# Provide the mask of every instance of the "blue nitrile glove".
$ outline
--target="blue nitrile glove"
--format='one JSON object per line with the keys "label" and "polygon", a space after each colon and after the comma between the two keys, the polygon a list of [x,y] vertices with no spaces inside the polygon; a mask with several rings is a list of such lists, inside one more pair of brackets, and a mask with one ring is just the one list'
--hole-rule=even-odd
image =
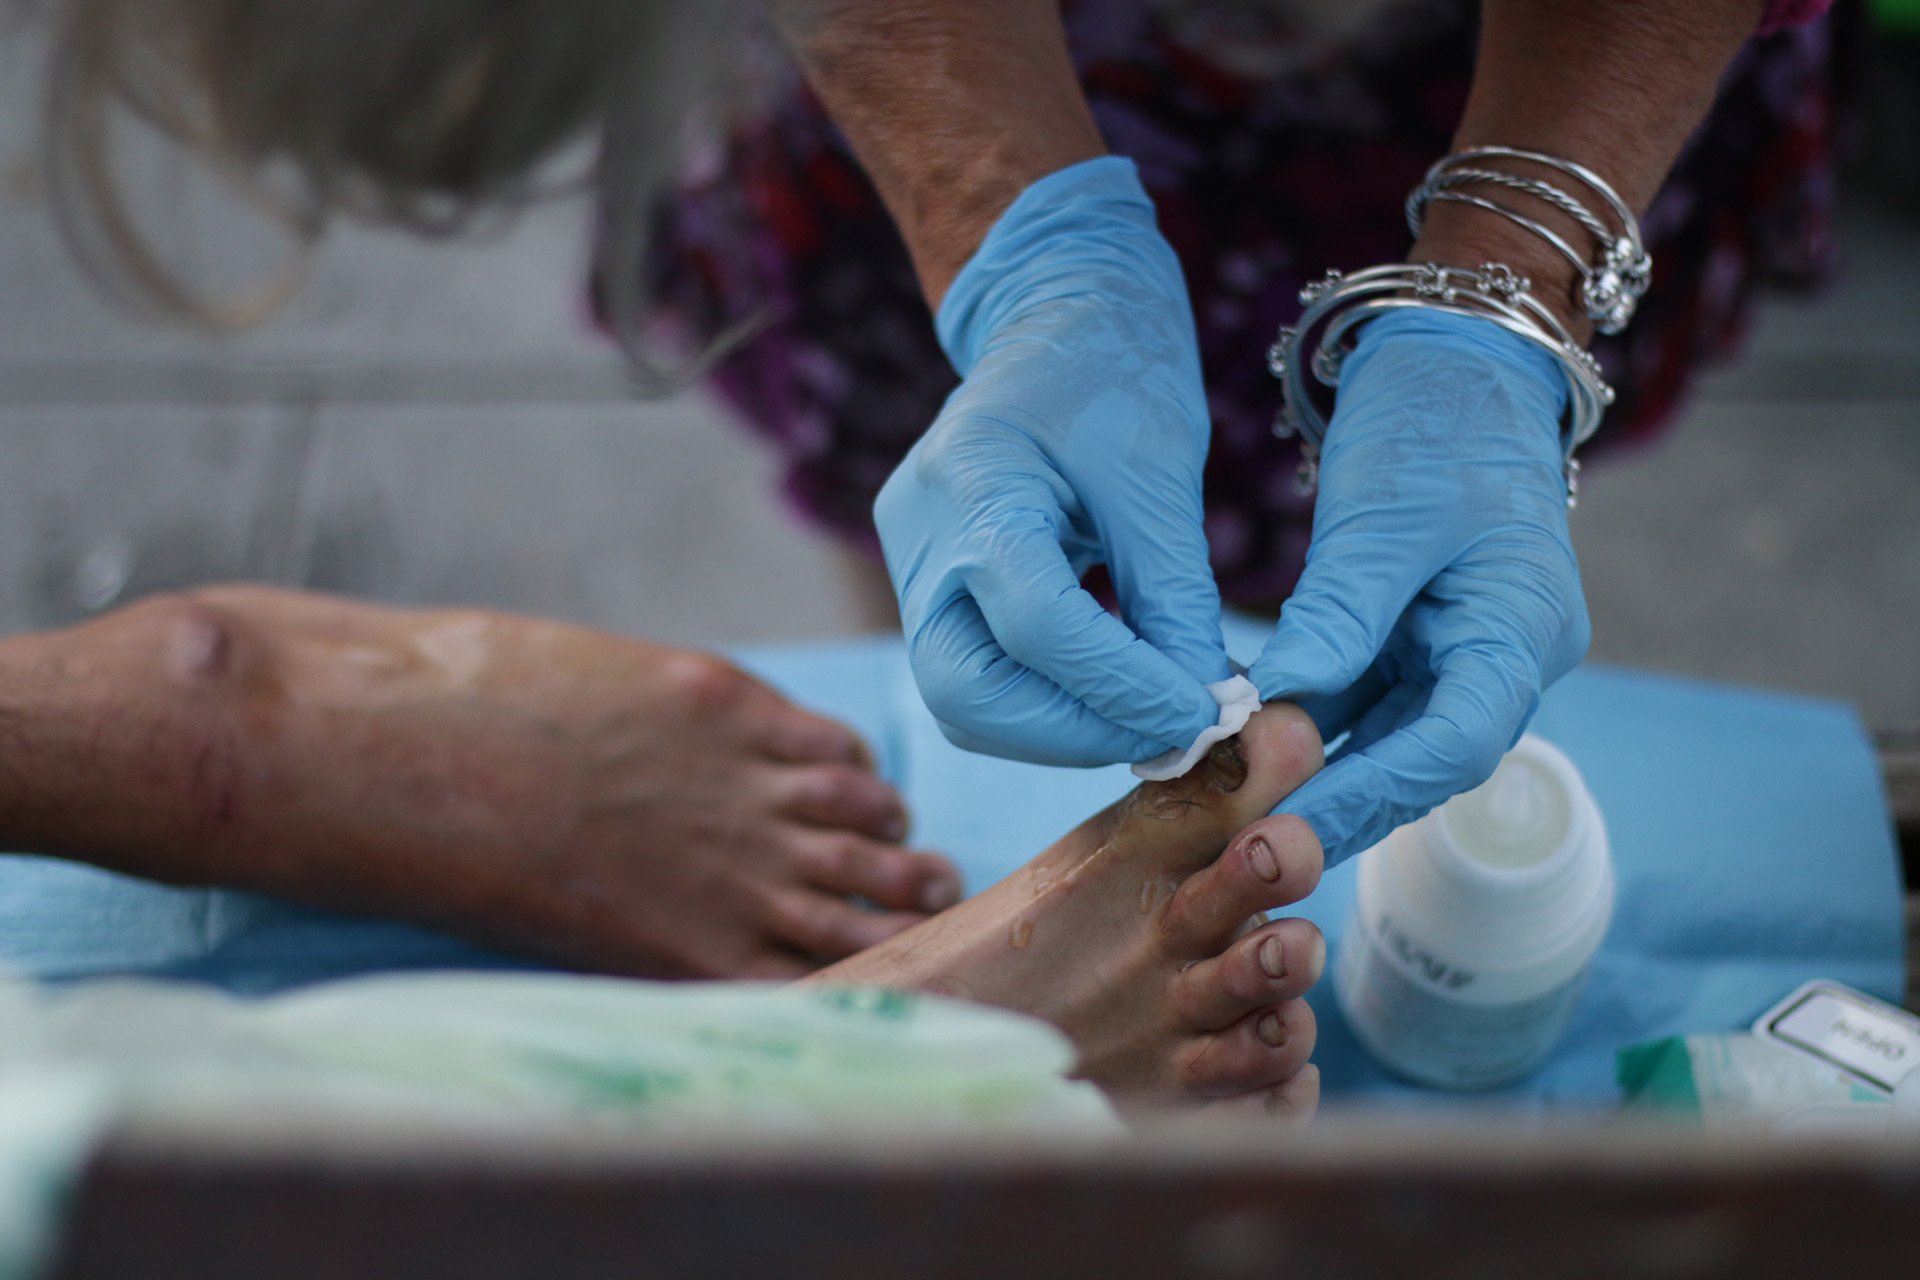
{"label": "blue nitrile glove", "polygon": [[1344,368],[1324,446],[1308,564],[1251,676],[1264,698],[1298,700],[1329,737],[1351,727],[1352,735],[1326,768],[1291,795],[1278,811],[1303,817],[1322,840],[1329,866],[1369,846],[1397,826],[1485,780],[1526,727],[1546,687],[1575,666],[1587,650],[1590,628],[1568,527],[1560,427],[1566,385],[1556,361],[1539,347],[1482,319],[1420,309],[1391,314],[1367,324]]}
{"label": "blue nitrile glove", "polygon": [[[922,695],[948,738],[968,749],[1044,763],[1084,765],[1143,760],[1172,747],[1184,748],[1217,720],[1219,706],[1203,686],[1229,675],[1202,523],[1201,476],[1210,434],[1190,304],[1181,272],[1129,160],[1107,156],[1072,166],[1034,183],[1008,208],[955,280],[936,317],[941,343],[964,380],[879,494],[875,517],[901,609],[910,663]],[[1078,582],[1095,562],[1110,569],[1122,616],[1116,620]]]}

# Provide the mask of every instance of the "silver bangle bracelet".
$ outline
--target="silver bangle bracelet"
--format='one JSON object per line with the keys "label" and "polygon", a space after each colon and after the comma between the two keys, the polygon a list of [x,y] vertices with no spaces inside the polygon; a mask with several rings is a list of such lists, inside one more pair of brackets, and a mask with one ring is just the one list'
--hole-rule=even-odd
{"label": "silver bangle bracelet", "polygon": [[1605,202],[1631,240],[1636,252],[1643,253],[1637,221],[1632,212],[1609,184],[1594,171],[1576,162],[1541,152],[1495,145],[1487,145],[1457,152],[1442,161],[1441,166],[1450,167],[1483,159],[1505,158],[1532,162],[1567,174],[1583,184]]}
{"label": "silver bangle bracelet", "polygon": [[1443,189],[1432,193],[1427,200],[1459,203],[1483,209],[1516,223],[1550,244],[1567,259],[1584,278],[1590,270],[1589,264],[1564,238],[1547,226],[1491,200],[1467,193]]}
{"label": "silver bangle bracelet", "polygon": [[[1437,190],[1467,184],[1483,184],[1500,186],[1530,194],[1556,207],[1581,224],[1594,238],[1602,253],[1616,239],[1613,233],[1602,221],[1570,194],[1548,182],[1498,170],[1453,166],[1441,173],[1430,185]],[[1409,220],[1417,237],[1417,212],[1412,203],[1424,186],[1409,198]]]}
{"label": "silver bangle bracelet", "polygon": [[[1436,199],[1465,204],[1503,216],[1543,239],[1574,264],[1581,277],[1576,299],[1603,334],[1623,331],[1650,283],[1652,264],[1633,213],[1602,177],[1578,163],[1544,153],[1500,146],[1485,146],[1454,153],[1435,163],[1407,199],[1406,212],[1410,233],[1419,237],[1425,205]],[[1590,262],[1552,229],[1497,201],[1453,189],[1461,186],[1484,183],[1527,194],[1564,212],[1595,237],[1596,254]],[[1474,161],[1501,158],[1526,161],[1566,174],[1598,197],[1620,228],[1616,231],[1581,200],[1549,181],[1475,166]]]}
{"label": "silver bangle bracelet", "polygon": [[1273,428],[1276,436],[1301,438],[1302,461],[1298,483],[1304,492],[1313,488],[1331,414],[1317,401],[1306,371],[1322,387],[1335,388],[1351,346],[1348,336],[1367,320],[1394,311],[1420,309],[1479,317],[1547,350],[1557,360],[1566,379],[1569,398],[1562,438],[1569,506],[1577,493],[1577,448],[1593,435],[1614,395],[1594,358],[1576,344],[1552,312],[1532,296],[1530,281],[1504,265],[1488,263],[1476,270],[1428,264],[1385,264],[1350,273],[1332,272],[1301,290],[1302,314],[1294,326],[1282,327],[1268,355],[1269,369],[1282,383],[1282,403]]}

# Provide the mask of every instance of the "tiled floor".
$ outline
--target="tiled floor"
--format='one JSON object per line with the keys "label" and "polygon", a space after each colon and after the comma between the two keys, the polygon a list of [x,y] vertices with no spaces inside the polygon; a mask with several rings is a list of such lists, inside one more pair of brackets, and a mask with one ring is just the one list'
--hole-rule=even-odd
{"label": "tiled floor", "polygon": [[[19,37],[0,42],[0,573],[0,628],[54,624],[144,591],[234,575],[266,578],[401,600],[465,600],[560,614],[690,644],[832,634],[856,626],[859,614],[836,552],[795,532],[770,492],[767,461],[700,396],[642,404],[629,398],[618,361],[582,327],[577,287],[586,213],[578,203],[550,204],[482,244],[424,245],[364,230],[337,235],[313,261],[307,286],[286,313],[244,338],[215,342],[142,326],[98,300],[68,262],[32,162],[33,48]],[[1646,454],[1591,471],[1576,521],[1600,658],[1849,697],[1877,724],[1920,724],[1920,242],[1920,227],[1862,207],[1847,220],[1848,276],[1826,299],[1772,308],[1742,369],[1716,379],[1681,432]],[[251,235],[239,214],[135,146],[141,208],[182,213],[171,225],[183,261]]]}

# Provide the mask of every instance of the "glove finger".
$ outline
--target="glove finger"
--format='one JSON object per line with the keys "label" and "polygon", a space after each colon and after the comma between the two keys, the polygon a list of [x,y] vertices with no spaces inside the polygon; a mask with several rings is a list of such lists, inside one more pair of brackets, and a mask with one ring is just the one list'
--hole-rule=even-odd
{"label": "glove finger", "polygon": [[1387,692],[1391,684],[1378,663],[1370,666],[1354,684],[1343,690],[1329,695],[1307,695],[1296,699],[1296,703],[1314,722],[1320,733],[1323,743],[1331,744],[1354,728]]}
{"label": "glove finger", "polygon": [[1007,656],[1070,694],[1103,720],[1135,733],[1158,746],[1132,759],[1145,759],[1169,746],[1185,747],[1218,721],[1218,704],[1200,680],[1137,635],[1099,605],[1075,578],[1055,537],[1040,523],[1029,528],[1001,527],[992,565],[975,569],[966,580],[994,637]]}
{"label": "glove finger", "polygon": [[1362,752],[1391,734],[1404,728],[1425,713],[1430,691],[1425,685],[1412,682],[1402,682],[1394,685],[1381,695],[1367,711],[1353,721],[1348,737],[1332,754],[1332,759]]}
{"label": "glove finger", "polygon": [[1157,743],[1105,720],[1060,687],[1010,658],[999,646],[973,599],[954,597],[913,632],[908,657],[924,700],[947,740],[969,751],[1057,766],[1089,767],[1148,758],[1162,749]]}
{"label": "glove finger", "polygon": [[1296,589],[1284,605],[1276,629],[1248,673],[1265,700],[1288,700],[1337,694],[1355,684],[1381,652],[1395,623],[1423,585],[1376,548],[1369,549],[1352,534],[1312,555]]}
{"label": "glove finger", "polygon": [[1276,811],[1300,816],[1323,842],[1329,867],[1379,842],[1392,830],[1486,780],[1524,728],[1538,704],[1538,680],[1511,657],[1495,657],[1480,649],[1463,649],[1447,654],[1433,689],[1423,705],[1415,698],[1394,717],[1407,722],[1369,745],[1334,762],[1293,792]]}
{"label": "glove finger", "polygon": [[1122,543],[1116,540],[1109,548],[1108,565],[1123,619],[1141,639],[1169,658],[1200,683],[1215,683],[1233,674],[1221,630],[1221,606],[1196,493],[1191,508]]}

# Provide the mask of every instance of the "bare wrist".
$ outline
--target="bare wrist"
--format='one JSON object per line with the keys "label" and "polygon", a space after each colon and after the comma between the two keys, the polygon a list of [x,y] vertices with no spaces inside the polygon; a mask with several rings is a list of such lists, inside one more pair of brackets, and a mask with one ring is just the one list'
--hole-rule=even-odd
{"label": "bare wrist", "polygon": [[937,308],[947,288],[1002,212],[1035,180],[1106,151],[1076,80],[1055,0],[980,0],[959,6],[942,0],[786,0],[775,7],[780,24],[826,109],[849,138],[906,242],[930,306]]}

